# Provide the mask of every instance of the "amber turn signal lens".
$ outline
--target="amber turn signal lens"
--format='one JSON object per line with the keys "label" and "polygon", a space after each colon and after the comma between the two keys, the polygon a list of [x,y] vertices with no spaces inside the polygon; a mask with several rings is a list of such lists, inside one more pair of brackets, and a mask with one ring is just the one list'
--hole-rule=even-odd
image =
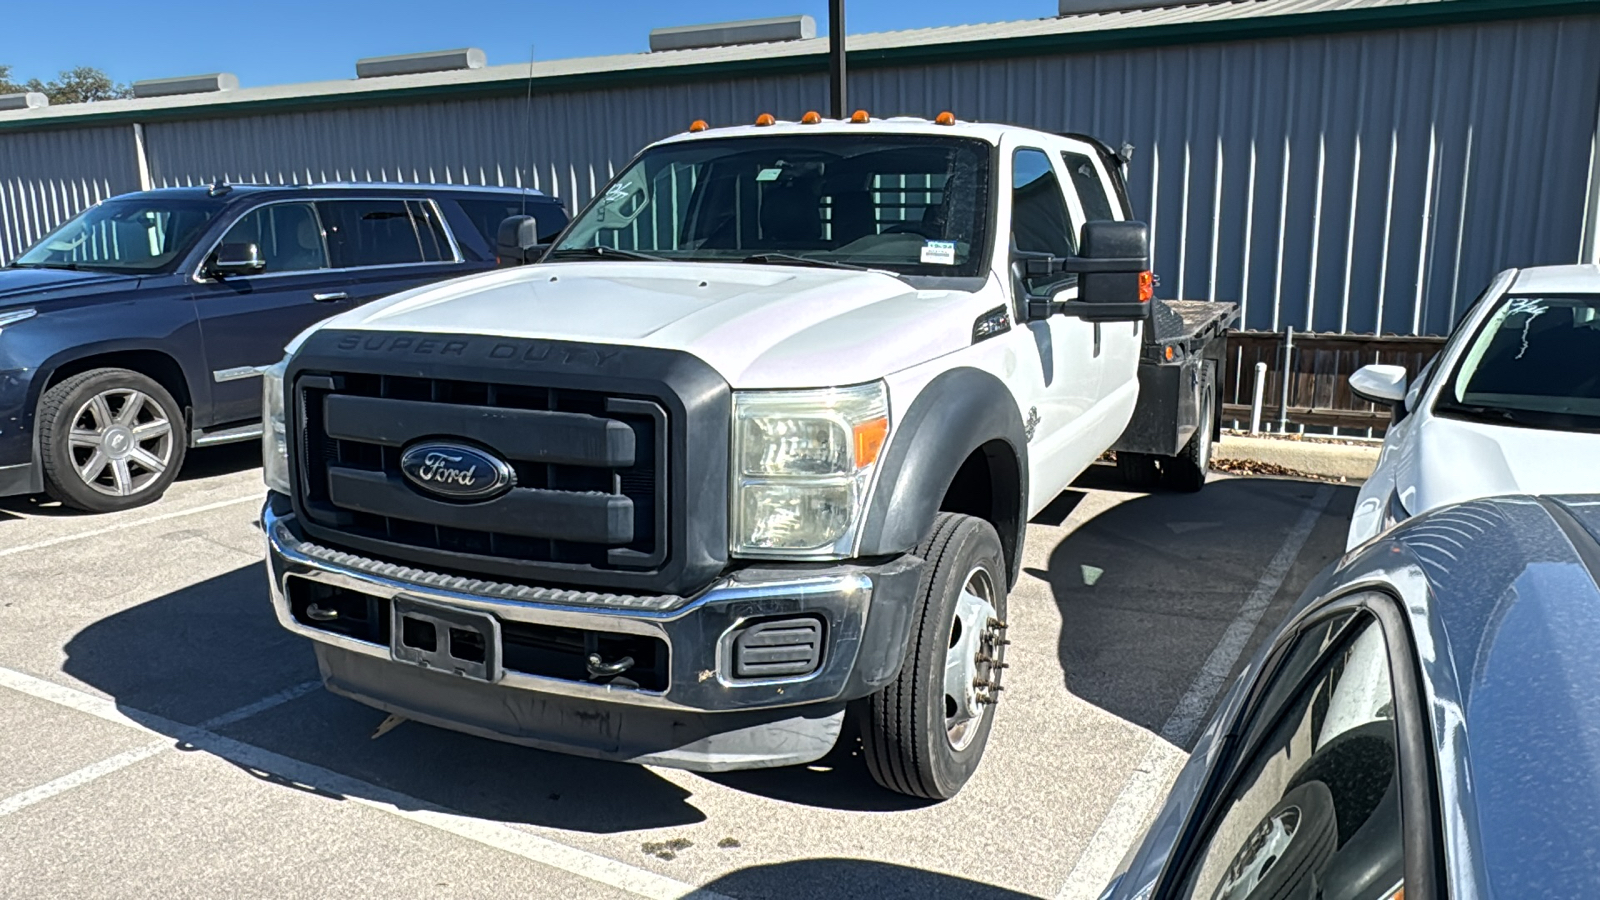
{"label": "amber turn signal lens", "polygon": [[708,124],[703,120],[696,120],[689,126],[689,131],[692,133],[697,133],[705,131],[709,128]]}
{"label": "amber turn signal lens", "polygon": [[1139,279],[1139,298],[1140,302],[1148,302],[1153,299],[1154,285],[1153,273],[1149,271],[1140,272]]}
{"label": "amber turn signal lens", "polygon": [[801,118],[801,124],[808,125],[820,124],[822,118],[818,112],[814,111],[808,111]]}
{"label": "amber turn signal lens", "polygon": [[858,468],[873,464],[878,457],[886,440],[888,428],[888,420],[885,416],[853,426],[853,439],[855,455],[855,464]]}
{"label": "amber turn signal lens", "polygon": [[770,113],[762,113],[757,118],[754,125],[763,127],[775,124],[775,119]]}
{"label": "amber turn signal lens", "polygon": [[953,126],[957,120],[951,111],[943,111],[935,118],[935,123],[942,126]]}
{"label": "amber turn signal lens", "polygon": [[852,115],[850,121],[856,124],[864,124],[870,122],[870,114],[865,110],[857,109]]}

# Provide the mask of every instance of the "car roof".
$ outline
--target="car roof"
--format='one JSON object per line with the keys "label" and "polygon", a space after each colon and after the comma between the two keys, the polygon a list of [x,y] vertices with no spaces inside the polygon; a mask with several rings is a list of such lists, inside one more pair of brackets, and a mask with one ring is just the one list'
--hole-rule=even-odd
{"label": "car roof", "polygon": [[[495,194],[510,197],[556,201],[538,190],[512,187],[440,184],[433,183],[363,182],[327,182],[312,184],[263,185],[259,184],[230,184],[224,197],[236,197],[272,194],[292,195],[325,191],[332,193],[357,191],[370,194],[403,193]],[[211,186],[178,187],[160,188],[121,196],[147,195],[152,196],[211,197]]]}
{"label": "car roof", "polygon": [[1520,269],[1508,292],[1515,294],[1533,294],[1554,295],[1574,293],[1600,293],[1600,266],[1589,264],[1545,266]]}
{"label": "car roof", "polygon": [[[1600,840],[1600,642],[1600,496],[1559,498],[1497,497],[1447,507],[1413,518],[1354,556],[1383,564],[1402,586],[1408,571],[1422,576],[1426,586],[1405,596],[1418,658],[1432,708],[1433,737],[1446,804],[1446,830],[1452,864],[1468,867],[1483,896],[1591,896],[1597,887],[1594,850]],[[1341,569],[1353,575],[1362,564],[1347,562]]]}

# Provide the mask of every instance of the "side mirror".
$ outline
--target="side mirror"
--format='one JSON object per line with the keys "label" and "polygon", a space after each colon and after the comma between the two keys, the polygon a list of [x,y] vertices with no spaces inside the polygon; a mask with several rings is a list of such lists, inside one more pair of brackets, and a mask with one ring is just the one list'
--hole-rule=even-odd
{"label": "side mirror", "polygon": [[266,264],[261,255],[258,245],[254,243],[224,243],[217,250],[207,268],[208,273],[217,277],[242,276],[259,273],[265,270]]}
{"label": "side mirror", "polygon": [[1150,270],[1148,225],[1141,222],[1096,221],[1086,223],[1082,228],[1079,255],[1060,261],[1060,271],[1079,274],[1077,299],[1061,304],[1061,312],[1090,321],[1139,321],[1148,317],[1153,291],[1153,276]]}
{"label": "side mirror", "polygon": [[539,241],[537,221],[532,216],[518,215],[503,220],[498,227],[496,239],[496,254],[501,266],[514,266],[534,262],[548,250],[549,245]]}
{"label": "side mirror", "polygon": [[1370,402],[1386,405],[1398,406],[1405,400],[1407,386],[1407,372],[1402,366],[1374,364],[1362,367],[1349,376],[1349,383],[1353,392],[1359,397]]}

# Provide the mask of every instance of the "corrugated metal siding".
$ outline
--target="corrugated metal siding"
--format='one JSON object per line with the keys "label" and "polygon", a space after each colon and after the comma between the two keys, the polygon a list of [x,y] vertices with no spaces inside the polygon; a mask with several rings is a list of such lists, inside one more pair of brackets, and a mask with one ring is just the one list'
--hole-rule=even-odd
{"label": "corrugated metal siding", "polygon": [[140,189],[132,128],[127,126],[43,132],[13,132],[0,134],[0,266],[9,262],[63,222],[106,197]]}
{"label": "corrugated metal siding", "polygon": [[[1494,272],[1507,266],[1573,262],[1579,258],[1600,85],[1599,16],[1577,17],[1043,57],[853,70],[852,101],[878,115],[929,115],[948,108],[967,118],[1091,133],[1138,147],[1130,178],[1135,210],[1155,225],[1155,258],[1163,295],[1240,301],[1243,328],[1441,334]],[[152,178],[156,186],[207,183],[215,177],[273,183],[382,180],[534,186],[579,207],[640,147],[702,117],[715,124],[745,123],[764,110],[789,119],[825,103],[826,77],[820,74],[650,84],[513,97],[150,123],[145,131]],[[131,132],[103,129],[0,135],[0,181],[10,184],[9,142],[34,140],[34,164],[123,191],[134,186]]]}

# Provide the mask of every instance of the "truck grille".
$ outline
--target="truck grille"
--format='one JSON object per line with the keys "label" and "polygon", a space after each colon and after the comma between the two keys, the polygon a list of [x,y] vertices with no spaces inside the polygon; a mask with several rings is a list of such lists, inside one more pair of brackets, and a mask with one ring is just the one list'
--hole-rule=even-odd
{"label": "truck grille", "polygon": [[[309,520],[349,535],[407,547],[473,557],[606,569],[653,569],[665,558],[667,497],[665,481],[667,418],[662,406],[647,398],[609,396],[591,391],[356,373],[333,373],[326,376],[302,376],[296,383],[303,496]],[[403,477],[399,461],[405,446],[425,438],[462,440],[490,449],[513,467],[516,487],[503,496],[480,503],[461,504],[426,496]]]}

